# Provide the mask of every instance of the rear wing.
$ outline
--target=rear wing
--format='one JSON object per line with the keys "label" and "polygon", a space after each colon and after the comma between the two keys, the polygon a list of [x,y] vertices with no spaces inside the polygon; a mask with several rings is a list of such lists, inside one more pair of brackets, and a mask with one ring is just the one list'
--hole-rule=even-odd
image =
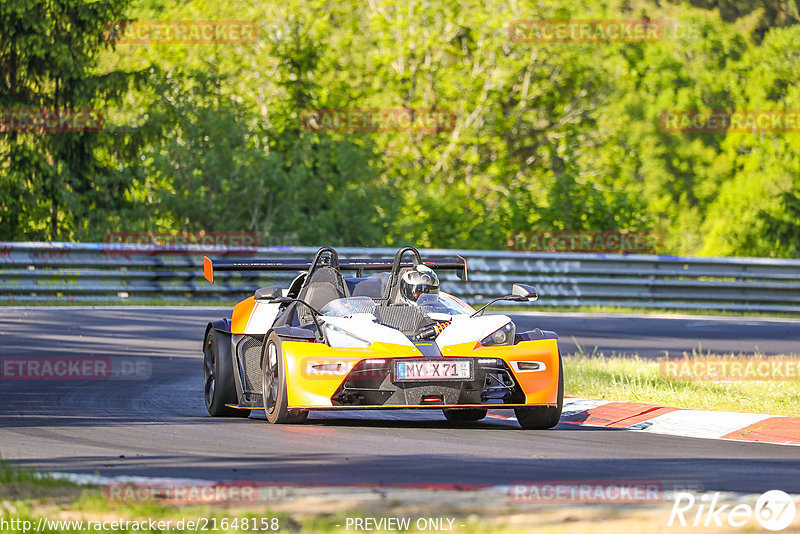
{"label": "rear wing", "polygon": [[[204,255],[204,276],[209,282],[214,283],[214,271],[306,271],[312,267],[313,261],[295,260],[291,259],[283,260],[213,260]],[[397,267],[413,267],[413,262],[402,262],[395,266],[395,259],[351,259],[338,261],[339,271],[350,270],[361,272],[367,270],[391,270]],[[454,270],[461,280],[467,281],[468,276],[466,259],[460,256],[452,258],[445,258],[421,262],[434,270]]]}

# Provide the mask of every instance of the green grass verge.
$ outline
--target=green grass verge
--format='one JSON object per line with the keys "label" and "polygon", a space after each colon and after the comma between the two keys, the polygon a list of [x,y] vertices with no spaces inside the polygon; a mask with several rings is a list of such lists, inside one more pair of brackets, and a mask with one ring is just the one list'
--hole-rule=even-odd
{"label": "green grass verge", "polygon": [[[661,374],[660,360],[637,357],[605,357],[601,354],[577,354],[564,358],[565,394],[573,397],[620,401],[637,402],[692,409],[754,413],[800,417],[800,380],[777,380],[707,381],[671,380]],[[756,361],[761,357],[768,362],[777,356],[763,357],[755,356]],[[738,357],[728,354],[725,359],[730,362]],[[704,357],[696,354],[692,358]]]}

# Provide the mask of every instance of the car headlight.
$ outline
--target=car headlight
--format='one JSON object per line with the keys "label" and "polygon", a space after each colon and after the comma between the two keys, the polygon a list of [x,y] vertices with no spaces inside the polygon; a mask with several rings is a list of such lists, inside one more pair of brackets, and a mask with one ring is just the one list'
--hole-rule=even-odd
{"label": "car headlight", "polygon": [[349,332],[330,323],[325,323],[324,327],[326,330],[326,336],[331,346],[337,347],[356,348],[365,348],[369,346],[371,342]]}
{"label": "car headlight", "polygon": [[515,338],[515,325],[512,321],[505,325],[480,341],[481,346],[492,346],[513,345]]}

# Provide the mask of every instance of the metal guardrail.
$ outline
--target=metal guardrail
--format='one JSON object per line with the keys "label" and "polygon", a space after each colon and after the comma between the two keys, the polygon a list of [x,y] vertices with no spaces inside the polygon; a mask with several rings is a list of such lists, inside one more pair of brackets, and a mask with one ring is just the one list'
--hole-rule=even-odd
{"label": "metal guardrail", "polygon": [[[505,251],[465,251],[429,249],[423,251],[423,257],[463,256],[468,260],[469,282],[462,282],[451,273],[442,273],[443,289],[473,303],[509,293],[511,282],[529,282],[539,289],[540,301],[530,307],[598,305],[668,309],[746,310],[774,312],[800,312],[800,260],[756,258],[709,258],[643,255],[552,253],[529,253]],[[49,300],[131,302],[147,299],[174,300],[215,300],[226,304],[245,297],[256,288],[277,283],[288,283],[293,273],[218,273],[212,285],[203,279],[202,256],[293,258],[309,259],[317,249],[310,247],[266,247],[243,249],[189,245],[168,247],[89,243],[0,243],[0,301],[45,301]],[[337,248],[342,257],[393,257],[396,249]]]}

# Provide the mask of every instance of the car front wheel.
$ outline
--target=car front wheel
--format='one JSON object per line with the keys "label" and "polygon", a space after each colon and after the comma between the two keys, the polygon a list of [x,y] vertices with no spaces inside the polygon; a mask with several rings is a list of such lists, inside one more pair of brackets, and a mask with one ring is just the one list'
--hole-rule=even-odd
{"label": "car front wheel", "polygon": [[557,406],[543,406],[515,408],[515,414],[518,421],[524,429],[542,430],[555,427],[560,421],[563,405],[564,389],[563,366],[561,357],[559,352],[559,371],[557,401]]}
{"label": "car front wheel", "polygon": [[289,409],[287,401],[287,388],[284,359],[281,340],[273,331],[268,337],[264,345],[262,357],[262,395],[267,422],[275,424],[298,423],[303,422],[307,418],[308,412],[304,410]]}

